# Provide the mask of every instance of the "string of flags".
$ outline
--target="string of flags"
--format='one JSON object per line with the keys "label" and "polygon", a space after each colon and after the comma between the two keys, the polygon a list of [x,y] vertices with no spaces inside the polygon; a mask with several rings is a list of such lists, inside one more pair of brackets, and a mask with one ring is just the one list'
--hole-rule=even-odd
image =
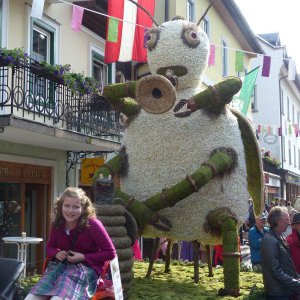
{"label": "string of flags", "polygon": [[[257,124],[253,124],[254,130],[255,128],[256,133],[260,134],[265,134],[281,136],[283,135],[282,128],[275,125],[269,125]],[[300,132],[299,127],[297,123],[294,124],[288,123],[285,129],[285,135],[289,135],[290,136],[292,135],[296,137],[300,137]]]}
{"label": "string of flags", "polygon": [[[145,31],[152,26],[152,20],[142,11],[130,2],[125,0],[121,0],[117,3],[112,1],[108,1],[108,14],[102,13],[78,6],[63,0],[58,1],[73,6],[73,11],[72,15],[71,28],[75,31],[80,31],[81,29],[84,10],[90,11],[108,18],[107,41],[107,49],[105,57],[105,62],[109,63],[117,61],[126,61],[135,60],[141,62],[145,62],[147,58],[146,53],[144,35]],[[288,69],[288,80],[295,80],[296,72],[296,67],[295,60],[288,58],[270,56],[241,50],[212,44],[210,47],[210,53],[208,63],[208,67],[215,66],[216,47],[224,48],[232,50],[235,50],[235,72],[244,72],[244,57],[246,53],[250,53],[263,57],[261,76],[269,78],[272,58],[279,59],[283,59],[287,60],[289,64]],[[31,16],[35,18],[42,19],[45,0],[33,0],[32,7]],[[139,0],[139,4],[146,8],[152,15],[154,14],[155,0]],[[126,32],[126,39],[122,38],[122,32]],[[130,26],[128,24],[134,25],[135,30]],[[128,48],[128,42],[132,43]]]}

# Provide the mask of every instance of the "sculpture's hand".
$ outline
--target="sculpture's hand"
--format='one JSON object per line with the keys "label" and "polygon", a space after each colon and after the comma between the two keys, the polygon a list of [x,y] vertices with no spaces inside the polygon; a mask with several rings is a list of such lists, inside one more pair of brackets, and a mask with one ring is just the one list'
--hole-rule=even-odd
{"label": "sculpture's hand", "polygon": [[159,230],[164,231],[170,231],[172,225],[170,221],[166,218],[148,208],[144,203],[137,200],[132,197],[130,197],[121,191],[117,191],[117,195],[118,197],[114,199],[114,204],[122,205],[134,216],[138,224],[139,232],[142,233],[145,226],[148,224],[152,225]]}

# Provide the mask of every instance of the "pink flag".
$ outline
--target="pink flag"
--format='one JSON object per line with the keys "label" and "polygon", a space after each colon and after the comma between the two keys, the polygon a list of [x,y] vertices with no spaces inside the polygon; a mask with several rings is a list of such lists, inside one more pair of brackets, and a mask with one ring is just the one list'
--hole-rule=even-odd
{"label": "pink flag", "polygon": [[257,133],[260,133],[261,131],[261,125],[258,125],[257,129]]}
{"label": "pink flag", "polygon": [[211,67],[209,66],[214,66],[215,62],[215,45],[210,45],[210,53],[208,61],[208,66]]}
{"label": "pink flag", "polygon": [[82,22],[84,10],[84,8],[74,5],[73,8],[73,13],[72,17],[71,28],[75,31],[80,31],[81,29]]}
{"label": "pink flag", "polygon": [[265,77],[269,77],[270,71],[271,61],[271,57],[269,56],[264,56],[263,60],[263,64],[262,73],[261,75]]}

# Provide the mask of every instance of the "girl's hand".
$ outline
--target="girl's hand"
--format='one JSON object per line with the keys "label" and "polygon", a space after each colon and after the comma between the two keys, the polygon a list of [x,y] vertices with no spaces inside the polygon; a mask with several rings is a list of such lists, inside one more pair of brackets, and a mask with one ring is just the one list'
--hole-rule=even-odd
{"label": "girl's hand", "polygon": [[67,252],[64,250],[62,250],[58,252],[55,257],[60,261],[64,261],[67,257]]}
{"label": "girl's hand", "polygon": [[69,250],[68,252],[67,259],[69,262],[74,264],[79,263],[84,261],[85,259],[84,255],[82,253],[76,252]]}

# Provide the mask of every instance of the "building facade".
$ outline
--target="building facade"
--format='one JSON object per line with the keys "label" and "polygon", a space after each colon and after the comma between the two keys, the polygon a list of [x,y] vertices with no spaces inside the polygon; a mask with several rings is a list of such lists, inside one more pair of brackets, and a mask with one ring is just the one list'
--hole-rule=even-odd
{"label": "building facade", "polygon": [[[274,184],[267,194],[269,202],[274,198],[280,197],[293,203],[300,192],[300,147],[298,133],[300,118],[300,92],[299,75],[296,75],[295,80],[289,80],[288,73],[289,63],[286,46],[281,45],[278,33],[259,35],[258,40],[267,55],[271,56],[271,60],[270,73],[269,77],[264,77],[259,74],[256,83],[255,96],[253,97],[252,110],[253,121],[257,128],[259,127],[258,137],[266,163],[271,162],[274,168],[273,173],[276,177],[280,174],[280,189],[278,185],[279,178],[274,179]],[[253,67],[263,67],[263,58],[262,56],[252,60]]]}
{"label": "building facade", "polygon": [[[81,185],[79,171],[81,161],[85,158],[103,158],[120,148],[119,114],[115,111],[94,91],[76,89],[58,77],[50,76],[41,65],[43,61],[50,65],[69,65],[73,73],[84,74],[97,80],[99,87],[115,80],[115,67],[103,63],[105,39],[95,32],[85,16],[82,31],[76,32],[71,29],[72,6],[55,1],[45,1],[42,19],[31,18],[31,1],[0,0],[1,27],[0,88],[0,256],[16,257],[16,245],[3,245],[2,236],[19,236],[21,232],[26,232],[28,236],[37,236],[43,238],[44,242],[30,250],[28,254],[29,267],[34,268],[39,266],[44,256],[44,248],[51,220],[54,200],[68,185],[75,186]],[[19,47],[31,57],[20,57],[10,64],[2,49],[13,49],[17,54]],[[101,27],[104,35],[106,20],[100,20]]]}

